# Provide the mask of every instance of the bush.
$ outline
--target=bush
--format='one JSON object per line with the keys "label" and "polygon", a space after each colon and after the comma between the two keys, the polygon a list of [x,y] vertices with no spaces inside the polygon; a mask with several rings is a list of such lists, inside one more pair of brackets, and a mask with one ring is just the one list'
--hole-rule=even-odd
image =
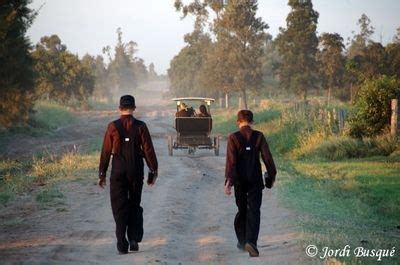
{"label": "bush", "polygon": [[354,111],[349,119],[350,125],[350,135],[359,138],[363,136],[374,136],[382,133],[383,130],[388,126],[390,118],[390,105],[391,99],[400,98],[400,80],[394,77],[389,77],[384,75],[374,79],[365,81],[360,88]]}

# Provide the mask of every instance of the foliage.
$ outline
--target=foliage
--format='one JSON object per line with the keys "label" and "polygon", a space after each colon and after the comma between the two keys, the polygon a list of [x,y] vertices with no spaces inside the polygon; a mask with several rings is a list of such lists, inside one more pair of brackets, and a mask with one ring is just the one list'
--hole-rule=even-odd
{"label": "foliage", "polygon": [[77,55],[70,53],[57,35],[53,35],[49,37],[47,36],[41,38],[40,43],[36,44],[36,48],[33,52],[32,55],[35,60],[35,70],[38,76],[36,82],[36,92],[39,97],[43,99],[52,100],[65,104],[73,100],[78,101],[82,107],[88,107],[88,98],[92,93],[94,85],[94,78],[90,68],[81,62]]}
{"label": "foliage", "polygon": [[202,69],[207,53],[211,46],[211,40],[209,35],[204,33],[199,29],[185,36],[185,42],[188,44],[171,60],[170,67],[168,70],[168,75],[171,83],[170,88],[175,95],[184,96],[209,96],[207,89],[200,80],[202,75],[199,69]]}
{"label": "foliage", "polygon": [[256,13],[258,8],[258,3],[254,0],[233,0],[228,2],[219,18],[214,22],[214,31],[217,39],[216,46],[218,52],[218,47],[222,45],[222,51],[224,54],[218,53],[214,55],[220,60],[226,60],[226,65],[230,68],[226,69],[226,74],[230,74],[231,81],[230,90],[237,91],[241,94],[243,104],[243,108],[247,109],[247,97],[246,92],[250,90],[258,90],[262,84],[262,78],[261,63],[260,59],[263,53],[266,38],[265,31],[269,26],[260,17],[256,17]]}
{"label": "foliage", "polygon": [[141,83],[147,81],[148,77],[148,73],[147,68],[144,63],[144,60],[136,56],[138,44],[132,40],[125,44],[122,39],[123,34],[121,28],[117,28],[117,43],[114,49],[114,54],[111,54],[111,47],[107,46],[103,48],[103,53],[108,56],[109,63],[107,70],[107,78],[111,87],[109,89],[111,94],[118,94],[127,93],[138,86]]}
{"label": "foliage", "polygon": [[344,46],[343,39],[339,34],[335,33],[323,33],[319,38],[321,48],[317,54],[317,60],[319,63],[322,82],[322,86],[327,90],[328,98],[328,106],[331,98],[332,92],[338,94],[336,90],[337,90],[343,85],[344,67],[345,59],[343,55]]}
{"label": "foliage", "polygon": [[351,126],[349,134],[355,137],[368,136],[373,136],[382,133],[385,128],[390,124],[390,109],[391,99],[400,98],[400,80],[395,77],[389,77],[384,75],[370,80],[365,80],[359,91],[357,100],[355,105],[355,109],[349,121]]}
{"label": "foliage", "polygon": [[313,8],[311,0],[300,1],[296,0],[288,0],[291,10],[286,19],[287,25],[286,29],[281,28],[277,40],[278,49],[281,56],[282,60],[279,70],[281,85],[289,91],[293,91],[305,101],[310,89],[316,87],[317,67],[315,55],[316,55],[318,44],[318,39],[316,35],[317,24],[319,15]]}
{"label": "foliage", "polygon": [[[264,30],[268,28],[267,24],[260,18],[255,17],[258,5],[256,0],[250,0],[214,1],[210,0],[198,1],[194,1],[184,6],[181,0],[176,0],[174,5],[178,11],[182,11],[183,15],[192,14],[196,16],[195,29],[192,35],[196,37],[196,34],[201,33],[204,26],[207,22],[212,30],[213,36],[210,38],[216,40],[210,46],[210,41],[203,42],[204,46],[198,46],[193,49],[193,57],[198,59],[191,66],[191,70],[187,69],[188,63],[185,57],[189,58],[190,52],[182,50],[181,56],[172,61],[169,75],[172,79],[179,80],[175,77],[179,75],[186,76],[189,71],[188,81],[192,86],[194,81],[199,82],[201,87],[207,88],[217,94],[232,92],[240,92],[242,98],[243,108],[247,108],[247,91],[260,89],[263,80],[262,75],[262,64],[260,59],[263,54],[266,36]],[[217,17],[208,23],[210,9],[214,12]],[[186,63],[180,67],[179,62]],[[188,47],[183,48],[188,50]],[[172,87],[177,86],[173,84]]]}
{"label": "foliage", "polygon": [[108,72],[104,60],[103,56],[97,54],[96,58],[87,54],[82,58],[83,65],[89,69],[91,69],[91,73],[93,74],[95,81],[93,92],[93,96],[95,100],[102,101],[106,101],[110,102],[112,100],[112,96],[110,90],[109,91],[110,82],[107,77],[108,77]]}
{"label": "foliage", "polygon": [[360,32],[354,35],[347,53],[349,59],[351,59],[358,55],[362,55],[363,54],[363,50],[367,45],[375,29],[374,28],[371,24],[371,20],[370,19],[366,14],[362,14],[357,23],[358,24],[360,28]]}
{"label": "foliage", "polygon": [[30,0],[13,0],[9,1],[2,1],[0,4],[0,91],[1,95],[0,108],[0,125],[9,127],[19,122],[27,120],[32,109],[34,100],[33,85],[34,80],[33,63],[29,50],[31,45],[28,37],[26,37],[26,31],[31,25],[36,14],[33,10],[28,7],[31,2]]}
{"label": "foliage", "polygon": [[[394,43],[390,43],[385,47],[386,55],[386,62],[385,64],[389,75],[396,75],[399,79],[400,77],[400,41]],[[400,34],[399,37],[400,39]]]}
{"label": "foliage", "polygon": [[275,41],[273,40],[271,35],[267,34],[265,47],[264,48],[263,56],[261,58],[262,68],[263,82],[263,86],[265,91],[269,97],[280,95],[280,91],[276,89],[279,85],[279,75],[277,74],[279,65],[281,64],[281,58],[279,54],[277,46]]}

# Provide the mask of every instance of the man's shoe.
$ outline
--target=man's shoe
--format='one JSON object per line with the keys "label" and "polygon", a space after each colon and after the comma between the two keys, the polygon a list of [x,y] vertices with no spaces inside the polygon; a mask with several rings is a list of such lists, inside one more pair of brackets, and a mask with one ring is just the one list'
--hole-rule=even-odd
{"label": "man's shoe", "polygon": [[245,251],[245,249],[244,244],[243,244],[239,242],[237,242],[237,248],[240,250]]}
{"label": "man's shoe", "polygon": [[123,255],[128,254],[128,250],[118,250],[118,253],[119,255]]}
{"label": "man's shoe", "polygon": [[124,242],[120,243],[117,243],[117,247],[118,253],[121,254],[119,255],[128,254],[128,245],[127,243],[129,242]]}
{"label": "man's shoe", "polygon": [[257,257],[259,256],[259,252],[257,248],[254,244],[250,243],[246,243],[244,247],[247,252],[248,252],[250,257]]}
{"label": "man's shoe", "polygon": [[137,251],[139,250],[139,246],[137,242],[133,240],[129,242],[130,246],[130,251]]}

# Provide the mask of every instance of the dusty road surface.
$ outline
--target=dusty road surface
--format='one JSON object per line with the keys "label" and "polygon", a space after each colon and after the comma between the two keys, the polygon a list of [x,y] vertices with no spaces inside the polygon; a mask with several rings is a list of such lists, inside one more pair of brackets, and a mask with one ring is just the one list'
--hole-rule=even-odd
{"label": "dusty road surface", "polygon": [[[259,241],[260,258],[249,258],[248,254],[237,249],[233,226],[233,221],[236,211],[233,196],[229,197],[223,194],[225,152],[226,142],[222,140],[222,149],[219,157],[215,157],[212,151],[203,150],[189,156],[186,151],[176,151],[173,157],[168,156],[166,136],[174,131],[171,125],[173,112],[166,105],[157,107],[139,106],[137,115],[148,124],[154,142],[160,165],[158,182],[152,188],[145,186],[143,191],[142,204],[144,211],[144,239],[140,246],[140,251],[126,255],[118,255],[115,246],[114,226],[109,199],[109,185],[104,191],[94,185],[98,172],[93,172],[92,179],[85,182],[72,182],[63,187],[65,198],[64,210],[60,211],[54,208],[41,209],[33,206],[33,202],[29,200],[2,206],[0,216],[3,220],[0,229],[0,264],[182,264],[301,264],[304,255],[297,241],[299,234],[288,224],[293,217],[279,202],[277,196],[277,189],[265,190],[263,194],[262,217]],[[80,114],[82,123],[78,126],[62,128],[58,137],[50,139],[26,139],[25,152],[37,151],[41,148],[48,148],[61,151],[65,148],[74,144],[84,145],[93,137],[102,137],[106,124],[119,115],[115,111],[93,111]],[[7,224],[3,219],[17,216],[21,220],[17,225]],[[10,156],[21,155],[23,148],[10,152]]]}

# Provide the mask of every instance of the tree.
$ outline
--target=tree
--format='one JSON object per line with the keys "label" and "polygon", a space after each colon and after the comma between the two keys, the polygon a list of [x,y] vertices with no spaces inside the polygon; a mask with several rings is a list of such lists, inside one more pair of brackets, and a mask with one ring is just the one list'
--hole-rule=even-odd
{"label": "tree", "polygon": [[25,121],[29,118],[29,114],[32,110],[35,98],[33,86],[34,80],[33,61],[29,52],[31,44],[29,39],[26,35],[26,31],[31,25],[36,14],[33,10],[28,7],[31,1],[27,0],[10,0],[8,1],[2,1],[0,5],[0,91],[1,95],[0,106],[0,124],[6,127],[9,127],[21,121]]}
{"label": "tree", "polygon": [[150,63],[149,66],[149,72],[148,74],[150,79],[153,80],[157,79],[158,76],[155,70],[155,66],[154,63]]}
{"label": "tree", "polygon": [[400,44],[400,27],[398,27],[396,31],[396,34],[393,38],[393,42],[397,44]]}
{"label": "tree", "polygon": [[386,66],[387,64],[387,70],[389,75],[396,75],[398,79],[399,77],[400,79],[400,42],[394,42],[396,43],[391,43],[386,46],[385,49],[387,57],[386,56],[387,60]]}
{"label": "tree", "polygon": [[226,5],[219,19],[214,22],[214,29],[217,39],[216,45],[218,50],[223,52],[215,55],[224,61],[228,68],[225,74],[230,76],[232,82],[230,85],[231,90],[240,92],[242,100],[242,108],[247,109],[247,91],[260,89],[263,81],[262,76],[262,65],[261,60],[264,50],[264,45],[266,37],[265,30],[269,27],[260,17],[256,17],[256,13],[258,8],[258,4],[256,0],[230,0]]}
{"label": "tree", "polygon": [[109,66],[110,77],[114,86],[114,92],[119,93],[133,89],[137,87],[137,77],[134,75],[132,63],[134,56],[137,51],[137,44],[131,40],[128,44],[122,42],[122,32],[121,28],[117,28],[117,35],[118,41],[114,49],[114,58],[111,58]]}
{"label": "tree", "polygon": [[96,56],[96,58],[87,54],[82,58],[82,62],[87,68],[91,69],[92,74],[95,80],[93,92],[93,97],[97,100],[102,101],[106,101],[111,102],[112,98],[110,91],[109,92],[108,74],[107,70],[105,66],[104,59],[101,55]]}
{"label": "tree", "polygon": [[317,55],[317,59],[320,65],[320,70],[322,78],[323,87],[327,90],[328,106],[331,100],[332,90],[336,90],[340,88],[343,84],[343,80],[345,60],[343,53],[344,48],[343,39],[339,34],[335,33],[323,33],[319,38],[320,45],[320,49]]}
{"label": "tree", "polygon": [[[262,84],[262,67],[260,59],[262,55],[265,38],[264,30],[269,27],[261,19],[256,17],[256,13],[258,5],[256,0],[234,0],[228,1],[202,0],[204,1],[197,0],[192,2],[187,5],[183,5],[181,0],[177,0],[174,5],[178,10],[182,11],[184,16],[190,13],[196,15],[195,30],[201,28],[207,23],[210,27],[215,37],[215,41],[211,47],[202,68],[202,73],[198,76],[202,77],[199,81],[210,87],[221,90],[225,92],[232,91],[240,92],[243,104],[243,108],[247,108],[247,97],[246,92],[249,90],[256,90],[260,88]],[[208,21],[210,9],[215,13],[215,18],[212,22]]]}
{"label": "tree", "polygon": [[367,46],[369,42],[371,39],[370,38],[374,32],[375,28],[371,25],[371,21],[370,19],[366,14],[362,14],[360,18],[357,23],[358,24],[360,28],[360,32],[359,33],[354,35],[349,48],[347,56],[351,59],[358,55],[362,55],[363,51]]}
{"label": "tree", "polygon": [[94,85],[94,77],[92,73],[90,65],[82,63],[77,55],[70,53],[57,35],[43,36],[32,53],[35,63],[34,69],[37,74],[37,78],[35,84],[35,89],[37,96],[46,99],[50,99],[65,104],[76,101],[84,108],[88,108],[88,97],[92,94]]}
{"label": "tree", "polygon": [[278,51],[277,47],[276,42],[272,40],[272,36],[267,33],[267,36],[264,48],[264,54],[262,58],[261,57],[262,62],[263,84],[267,93],[268,93],[271,98],[274,93],[276,95],[279,91],[276,89],[279,85],[279,80],[277,72],[278,67],[281,62],[281,58]]}
{"label": "tree", "polygon": [[143,59],[142,58],[138,58],[134,60],[132,64],[132,69],[133,73],[136,78],[138,83],[144,83],[148,81],[149,75],[148,71]]}
{"label": "tree", "polygon": [[184,36],[187,44],[171,61],[168,71],[168,75],[171,83],[170,88],[175,95],[186,96],[204,96],[204,88],[199,80],[201,69],[211,44],[211,40],[209,35],[202,32],[202,31],[198,29],[191,33]]}
{"label": "tree", "polygon": [[369,79],[364,81],[359,91],[355,106],[355,110],[349,119],[350,123],[350,134],[355,137],[370,136],[374,136],[380,134],[389,125],[390,117],[390,105],[391,99],[400,98],[400,80],[395,77],[390,77],[383,75],[373,79]]}
{"label": "tree", "polygon": [[287,25],[286,29],[281,28],[280,33],[277,37],[277,41],[278,49],[282,59],[282,62],[279,68],[279,73],[281,85],[288,90],[296,92],[305,101],[307,97],[309,89],[316,87],[317,78],[316,77],[318,71],[316,61],[316,55],[318,44],[318,39],[316,35],[317,24],[319,15],[313,8],[311,0],[289,0],[289,4],[291,11],[286,19]]}

